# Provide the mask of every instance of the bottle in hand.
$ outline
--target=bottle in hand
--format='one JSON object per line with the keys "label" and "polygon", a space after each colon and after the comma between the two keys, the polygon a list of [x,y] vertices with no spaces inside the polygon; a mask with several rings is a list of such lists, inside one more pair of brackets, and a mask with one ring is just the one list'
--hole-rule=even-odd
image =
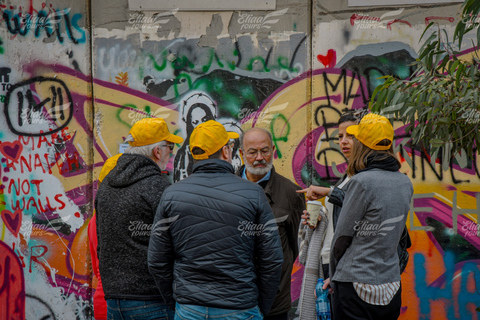
{"label": "bottle in hand", "polygon": [[322,279],[318,279],[317,284],[315,289],[316,293],[316,302],[317,320],[331,320],[330,303],[328,297],[328,290],[329,289],[323,290],[324,280]]}

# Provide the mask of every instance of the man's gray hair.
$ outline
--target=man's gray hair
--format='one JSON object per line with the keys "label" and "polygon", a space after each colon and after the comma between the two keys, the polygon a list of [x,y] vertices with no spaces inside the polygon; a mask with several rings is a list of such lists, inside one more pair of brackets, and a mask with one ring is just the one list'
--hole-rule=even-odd
{"label": "man's gray hair", "polygon": [[273,147],[273,138],[271,133],[267,130],[263,128],[257,127],[253,127],[241,133],[239,141],[240,141],[240,145],[239,148],[243,150],[243,145],[244,137],[249,131],[254,130],[259,130],[263,132],[268,135],[271,144]]}
{"label": "man's gray hair", "polygon": [[[125,149],[124,153],[135,154],[143,155],[152,158],[152,153],[154,149],[158,146],[159,147],[164,145],[167,143],[163,140],[161,141],[153,144],[142,146],[130,146],[130,145]],[[133,136],[130,134],[126,137],[125,142],[133,141],[131,142],[135,141],[134,140]]]}

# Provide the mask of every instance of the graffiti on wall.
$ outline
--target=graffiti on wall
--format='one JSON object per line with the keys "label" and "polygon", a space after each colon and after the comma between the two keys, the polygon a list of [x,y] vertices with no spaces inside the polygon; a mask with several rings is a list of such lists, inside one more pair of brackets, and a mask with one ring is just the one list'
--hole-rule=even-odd
{"label": "graffiti on wall", "polygon": [[[87,319],[91,316],[92,276],[89,266],[86,227],[91,214],[99,171],[105,160],[118,152],[128,131],[135,122],[146,117],[160,117],[165,119],[171,131],[187,139],[178,146],[167,167],[174,182],[191,174],[192,161],[188,146],[188,138],[195,125],[215,118],[231,130],[239,133],[251,127],[260,126],[270,131],[276,148],[274,159],[276,170],[301,186],[313,184],[328,186],[338,181],[346,168],[346,161],[339,149],[336,124],[342,112],[353,109],[364,110],[380,76],[390,73],[406,79],[413,71],[409,65],[417,57],[412,49],[402,43],[382,43],[387,50],[357,48],[337,62],[337,52],[331,48],[314,56],[324,68],[307,72],[307,37],[301,33],[295,33],[282,40],[254,39],[249,35],[220,39],[216,48],[198,46],[199,39],[144,40],[140,48],[133,39],[94,38],[96,80],[81,73],[77,63],[73,69],[44,61],[27,64],[21,71],[22,77],[17,80],[16,71],[6,64],[0,68],[1,101],[4,107],[0,118],[3,125],[0,134],[0,241],[8,254],[0,255],[0,314],[18,318]],[[403,277],[404,289],[402,319],[461,319],[473,317],[475,307],[480,306],[480,296],[477,291],[480,242],[477,221],[480,208],[479,161],[459,156],[453,159],[433,158],[423,149],[412,145],[400,122],[395,121],[395,149],[402,161],[402,171],[411,178],[415,188],[408,224],[412,238],[411,260]],[[83,15],[45,5],[39,10],[0,6],[6,33],[13,39],[24,37],[77,44],[85,44],[86,32],[81,26]],[[298,300],[303,268],[296,264],[292,277],[292,300]],[[380,23],[380,19],[352,16],[354,26]],[[387,29],[395,23],[409,26],[406,21],[385,19]],[[242,164],[236,144],[233,163],[236,168]],[[93,84],[93,97],[88,87]]]}
{"label": "graffiti on wall", "polygon": [[41,37],[48,38],[55,36],[59,44],[68,41],[74,44],[83,44],[86,40],[86,32],[81,25],[82,13],[70,14],[71,8],[55,9],[51,3],[48,7],[46,3],[42,3],[42,10],[35,10],[32,5],[26,10],[22,10],[21,5],[17,8],[10,6],[7,10],[6,5],[0,5],[0,11],[2,19],[2,24],[13,37],[19,36],[26,37],[32,34],[36,39]]}
{"label": "graffiti on wall", "polygon": [[[306,51],[306,34],[293,34],[287,40],[274,42],[265,40],[255,45],[256,41],[250,36],[244,35],[239,37],[234,41],[229,38],[221,39],[216,49],[198,46],[199,39],[191,39],[179,38],[174,40],[150,41],[144,41],[141,48],[135,47],[127,40],[108,38],[95,38],[95,45],[98,63],[95,67],[99,78],[106,81],[112,81],[121,72],[128,72],[130,78],[136,81],[130,84],[132,88],[144,91],[154,96],[167,100],[178,99],[188,91],[197,89],[195,83],[198,78],[209,76],[214,79],[204,79],[204,82],[215,79],[216,70],[220,78],[224,75],[230,75],[233,81],[236,76],[246,76],[253,79],[277,79],[282,82],[297,76],[305,71]],[[254,85],[261,85],[261,81],[257,81]]]}
{"label": "graffiti on wall", "polygon": [[[35,63],[25,67],[25,74],[29,74],[30,78],[11,85],[6,93],[3,118],[5,125],[1,133],[0,145],[1,161],[0,209],[2,221],[1,240],[12,249],[17,260],[9,259],[9,265],[21,267],[20,273],[25,276],[24,285],[19,287],[23,292],[17,303],[29,319],[51,315],[55,319],[70,318],[89,319],[91,312],[92,284],[86,227],[92,212],[92,195],[96,182],[92,183],[89,177],[92,171],[97,175],[104,161],[114,153],[118,152],[118,143],[122,142],[132,124],[130,119],[140,119],[143,113],[134,106],[150,106],[155,114],[168,119],[167,111],[176,116],[175,107],[165,101],[130,89],[124,85],[95,81],[99,112],[96,121],[101,124],[104,117],[118,120],[119,135],[104,137],[102,131],[93,132],[90,118],[91,98],[88,89],[90,78],[75,70],[65,67]],[[13,298],[5,302],[12,304]],[[8,309],[11,316],[14,309]],[[102,114],[104,109],[109,111]]]}
{"label": "graffiti on wall", "polygon": [[[476,317],[475,307],[480,306],[480,295],[477,290],[480,252],[480,241],[477,220],[480,213],[480,162],[477,157],[471,160],[462,155],[452,159],[443,159],[441,153],[436,159],[427,154],[424,149],[413,146],[400,121],[394,121],[395,135],[394,149],[402,161],[402,171],[412,179],[415,191],[407,224],[411,232],[413,245],[410,251],[411,259],[406,271],[403,275],[402,319],[461,319]],[[275,157],[279,160],[278,171],[304,187],[313,184],[328,186],[339,180],[348,165],[337,144],[337,121],[343,111],[361,109],[367,105],[369,94],[369,84],[364,71],[369,63],[361,68],[351,70],[340,68],[320,69],[296,78],[286,83],[267,99],[250,120],[255,125],[271,131],[277,149]],[[303,101],[297,94],[307,88],[313,82],[312,95]],[[292,286],[299,285],[301,277],[293,273]],[[374,58],[362,57],[364,62]],[[274,109],[274,114],[268,114]]]}
{"label": "graffiti on wall", "polygon": [[[168,99],[177,105],[178,128],[185,128],[214,117],[228,119],[245,130],[253,126],[260,126],[271,131],[276,148],[274,156],[277,170],[303,187],[313,183],[327,186],[336,182],[346,169],[346,161],[336,143],[337,137],[336,124],[342,112],[353,109],[362,110],[368,103],[370,94],[378,83],[378,77],[387,74],[394,74],[402,78],[408,77],[412,71],[410,64],[416,56],[412,49],[398,43],[381,44],[392,49],[380,54],[364,54],[365,48],[353,53],[335,65],[336,53],[331,49],[325,55],[318,55],[317,59],[327,68],[300,74],[286,82],[271,75],[261,82],[270,81],[267,95],[249,105],[248,99],[238,104],[236,87],[229,86],[229,79],[233,78],[237,86],[254,81],[259,77],[260,70],[246,75],[238,69],[216,68],[212,70],[207,65],[205,74],[201,72],[190,59],[181,61],[181,70],[177,74],[168,68],[168,59],[156,61],[156,67],[151,76],[145,77],[146,91]],[[402,319],[429,318],[460,319],[472,314],[474,305],[480,305],[479,296],[475,290],[475,279],[478,266],[478,236],[472,237],[477,229],[476,215],[480,209],[477,204],[478,182],[478,160],[459,156],[453,159],[433,158],[423,149],[412,145],[400,121],[395,121],[395,149],[402,161],[402,170],[411,178],[415,188],[415,195],[408,223],[414,244],[411,250],[411,261],[403,277],[404,292],[413,292],[413,295],[403,295]],[[292,298],[297,300],[302,277],[302,268],[296,265],[292,278]],[[177,152],[177,159],[186,159],[182,152]],[[153,76],[167,80],[160,82],[153,80]],[[179,130],[188,137],[188,128]],[[194,74],[193,78],[183,74]]]}

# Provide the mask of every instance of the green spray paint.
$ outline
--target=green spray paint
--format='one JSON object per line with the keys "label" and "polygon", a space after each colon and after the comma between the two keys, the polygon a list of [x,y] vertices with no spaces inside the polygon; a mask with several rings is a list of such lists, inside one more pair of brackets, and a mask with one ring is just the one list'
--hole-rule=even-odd
{"label": "green spray paint", "polygon": [[[282,158],[282,154],[279,147],[277,143],[277,141],[287,142],[288,141],[288,137],[290,130],[290,125],[287,119],[284,115],[280,114],[276,114],[273,118],[270,124],[270,130],[272,134],[272,139],[276,148],[278,157],[280,159]],[[279,125],[281,127],[286,127],[285,134],[285,135],[278,137],[275,134],[274,128],[276,127],[276,123],[277,119],[284,122],[283,126]]]}

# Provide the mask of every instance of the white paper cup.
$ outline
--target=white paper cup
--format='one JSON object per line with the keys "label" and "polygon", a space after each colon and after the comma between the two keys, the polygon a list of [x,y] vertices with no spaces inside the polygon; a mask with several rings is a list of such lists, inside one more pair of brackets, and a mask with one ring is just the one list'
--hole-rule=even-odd
{"label": "white paper cup", "polygon": [[307,201],[307,203],[306,208],[309,215],[309,217],[308,224],[313,227],[316,227],[318,222],[318,218],[322,209],[323,205],[322,206],[321,202],[315,201]]}

